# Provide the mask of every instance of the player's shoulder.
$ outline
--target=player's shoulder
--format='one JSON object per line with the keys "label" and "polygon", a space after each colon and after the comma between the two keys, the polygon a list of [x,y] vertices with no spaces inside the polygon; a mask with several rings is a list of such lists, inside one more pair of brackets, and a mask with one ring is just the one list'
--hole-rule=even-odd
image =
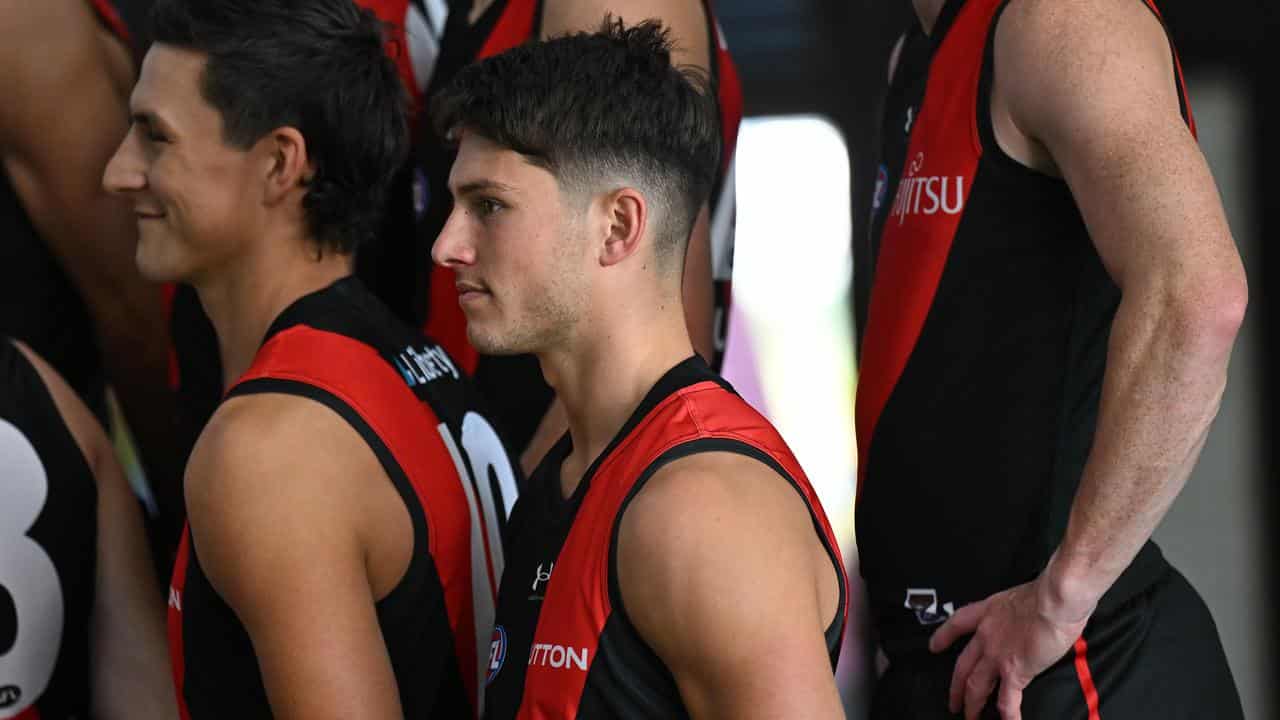
{"label": "player's shoulder", "polygon": [[32,368],[52,400],[59,417],[70,433],[90,467],[95,470],[101,463],[113,461],[111,444],[100,424],[76,393],[50,364],[29,347],[20,341],[0,339],[21,354]]}
{"label": "player's shoulder", "polygon": [[739,452],[715,451],[691,454],[668,463],[659,468],[636,494],[626,510],[621,533],[643,545],[655,548],[670,560],[690,541],[718,543],[736,535],[739,539],[758,532],[786,534],[798,529],[807,537],[812,534],[811,517],[803,498],[796,490],[792,479],[784,477],[759,459]]}
{"label": "player's shoulder", "polygon": [[320,402],[298,395],[283,393],[262,393],[231,397],[219,407],[198,439],[187,466],[186,490],[189,515],[195,518],[245,517],[240,512],[246,507],[274,509],[284,512],[305,512],[326,510],[317,500],[327,497],[340,506],[358,487],[345,479],[377,471],[376,459],[360,435],[337,413]]}
{"label": "player's shoulder", "polygon": [[1033,67],[1057,67],[1063,71],[1085,69],[1094,72],[1107,69],[1108,64],[1119,58],[1155,52],[1166,58],[1169,53],[1168,40],[1161,20],[1143,0],[1012,0],[1001,15],[996,34],[997,48],[1016,53]]}

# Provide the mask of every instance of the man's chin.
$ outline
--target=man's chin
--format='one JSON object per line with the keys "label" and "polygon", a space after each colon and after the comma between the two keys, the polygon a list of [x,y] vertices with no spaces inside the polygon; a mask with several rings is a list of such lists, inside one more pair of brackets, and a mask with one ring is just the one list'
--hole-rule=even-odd
{"label": "man's chin", "polygon": [[516,343],[511,342],[511,338],[501,337],[491,333],[477,332],[473,324],[469,324],[467,333],[469,342],[476,351],[483,355],[498,356],[508,356],[524,354],[530,351],[521,347]]}

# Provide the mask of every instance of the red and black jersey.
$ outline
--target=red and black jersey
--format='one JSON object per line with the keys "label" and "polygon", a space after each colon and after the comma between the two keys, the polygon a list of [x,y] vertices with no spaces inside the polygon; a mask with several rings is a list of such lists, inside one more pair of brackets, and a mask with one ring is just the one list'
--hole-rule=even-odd
{"label": "red and black jersey", "polygon": [[[990,114],[994,29],[1008,0],[948,0],[930,38],[916,28],[906,39],[884,118],[884,154],[864,256],[875,260],[868,307],[859,324],[863,337],[856,415],[859,453],[859,486],[856,524],[861,565],[879,634],[888,652],[923,646],[932,630],[956,608],[1035,578],[1061,541],[1096,427],[1108,338],[1121,293],[1103,267],[1066,182],[1030,170],[1005,154],[996,142]],[[1105,611],[1149,585],[1166,567],[1158,549],[1149,542],[1099,605]],[[1189,133],[1195,128],[1180,86]]]}
{"label": "red and black jersey", "polygon": [[88,717],[90,709],[90,617],[94,605],[97,537],[97,486],[90,468],[37,371],[7,338],[0,337],[0,717],[24,720],[66,720]]}
{"label": "red and black jersey", "polygon": [[[452,269],[436,267],[422,269],[431,276],[426,296],[426,332],[439,340],[475,377],[485,395],[494,403],[495,423],[514,448],[526,447],[553,397],[536,361],[531,355],[508,357],[479,356],[466,337],[466,320],[458,304]],[[718,98],[723,136],[722,164],[711,197],[712,270],[715,283],[715,335],[717,355],[711,364],[719,367],[728,320],[735,217],[734,155],[742,113],[742,87],[709,1],[705,2],[709,43],[712,52],[711,79]],[[496,0],[474,24],[469,22],[470,1],[452,2],[439,60],[426,97],[446,86],[463,67],[477,60],[490,57],[539,37],[545,0]],[[454,153],[424,128],[416,145],[421,167],[427,172],[427,208],[421,231],[426,247],[425,258],[453,208],[447,181]]]}
{"label": "red and black jersey", "polygon": [[621,600],[616,567],[617,536],[623,514],[651,476],[670,462],[701,452],[733,452],[752,457],[776,471],[808,504],[815,531],[828,552],[841,584],[839,609],[825,635],[834,668],[847,616],[847,589],[838,547],[816,496],[797,461],[773,427],[697,357],[675,366],[654,386],[604,452],[590,466],[573,496],[566,500],[561,494],[560,467],[573,447],[567,434],[536,470],[508,525],[508,566],[501,585],[497,622],[489,652],[486,714],[492,720],[578,718],[688,717],[671,672],[631,624]]}
{"label": "red and black jersey", "polygon": [[[296,301],[273,323],[249,371],[228,391],[228,398],[257,393],[283,393],[307,397],[335,411],[366,440],[408,508],[414,528],[414,553],[402,581],[376,607],[406,717],[478,717],[483,668],[477,649],[488,643],[498,580],[503,570],[502,527],[516,491],[516,473],[500,441],[480,411],[472,388],[447,352],[402,324],[353,277]],[[199,543],[185,532],[169,593],[170,654],[184,719],[270,717],[268,701],[249,636],[230,607],[219,596],[201,569]]]}
{"label": "red and black jersey", "polygon": [[[21,339],[56,369],[102,422],[106,422],[105,371],[96,332],[86,304],[59,261],[40,236],[7,174],[0,169],[0,234],[5,238],[0,244],[0,334]],[[130,36],[110,0],[85,0],[103,27],[128,44]],[[67,98],[68,111],[77,111],[74,98]]]}

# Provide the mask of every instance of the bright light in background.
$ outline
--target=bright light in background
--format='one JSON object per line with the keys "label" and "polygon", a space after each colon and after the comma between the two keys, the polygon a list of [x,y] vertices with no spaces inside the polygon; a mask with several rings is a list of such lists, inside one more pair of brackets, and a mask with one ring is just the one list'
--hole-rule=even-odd
{"label": "bright light in background", "polygon": [[848,561],[853,554],[853,510],[856,456],[853,425],[854,362],[848,302],[851,276],[850,171],[846,144],[836,127],[822,117],[798,116],[745,120],[737,150],[737,215],[733,278],[733,302],[724,375],[769,416],[793,450],[817,491]]}
{"label": "bright light in background", "polygon": [[805,470],[829,518],[851,577],[851,611],[837,677],[849,718],[866,716],[872,675],[854,544],[854,506],[856,458],[853,412],[855,376],[850,306],[851,272],[851,179],[846,143],[834,125],[820,117],[794,116],[746,120],[741,129],[736,160],[737,215],[733,275],[733,298],[723,373],[744,397],[772,420]]}

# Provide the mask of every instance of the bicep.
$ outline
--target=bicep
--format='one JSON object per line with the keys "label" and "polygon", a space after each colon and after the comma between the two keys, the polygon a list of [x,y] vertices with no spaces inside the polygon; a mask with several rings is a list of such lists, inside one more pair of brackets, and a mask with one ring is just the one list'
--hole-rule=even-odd
{"label": "bicep", "polygon": [[[274,714],[283,718],[400,717],[399,696],[378,621],[358,517],[363,501],[346,493],[356,475],[334,454],[301,451],[307,440],[327,446],[334,445],[308,427],[317,414],[307,409],[255,425],[251,414],[270,401],[264,396],[238,399],[239,405],[224,407],[207,428],[189,463],[187,486],[192,545],[211,584],[234,611],[250,637]],[[308,401],[287,397],[276,404],[297,408]]]}
{"label": "bicep", "polygon": [[706,15],[703,3],[696,0],[562,0],[549,0],[544,5],[541,34],[544,39],[578,31],[594,32],[599,30],[606,14],[612,14],[630,26],[651,18],[658,19],[671,31],[675,45],[674,62],[679,65],[692,65],[706,70],[710,67],[711,49]]}
{"label": "bicep", "polygon": [[660,470],[624,514],[618,541],[618,574],[624,605],[634,625],[668,666],[692,715],[699,718],[838,717],[841,712],[823,632],[832,618],[825,612],[838,596],[834,569],[821,546],[805,504],[785,481],[751,459],[763,472],[742,464],[735,465],[731,482],[688,476],[665,484]]}
{"label": "bicep", "polygon": [[[1017,38],[1018,24],[997,31],[997,68],[1013,61],[1019,72],[1009,74],[1011,116],[1023,132],[1046,148],[1068,185],[1105,267],[1123,289],[1154,274],[1211,269],[1236,256],[1214,180],[1194,138],[1182,116],[1178,84],[1168,40],[1161,25],[1142,3],[1119,3],[1115,8],[1085,16],[1084,27],[1059,33],[1058,40],[1042,60],[1018,63],[1016,58],[1036,51],[1036,44]],[[1096,33],[1087,26],[1099,23]]]}

